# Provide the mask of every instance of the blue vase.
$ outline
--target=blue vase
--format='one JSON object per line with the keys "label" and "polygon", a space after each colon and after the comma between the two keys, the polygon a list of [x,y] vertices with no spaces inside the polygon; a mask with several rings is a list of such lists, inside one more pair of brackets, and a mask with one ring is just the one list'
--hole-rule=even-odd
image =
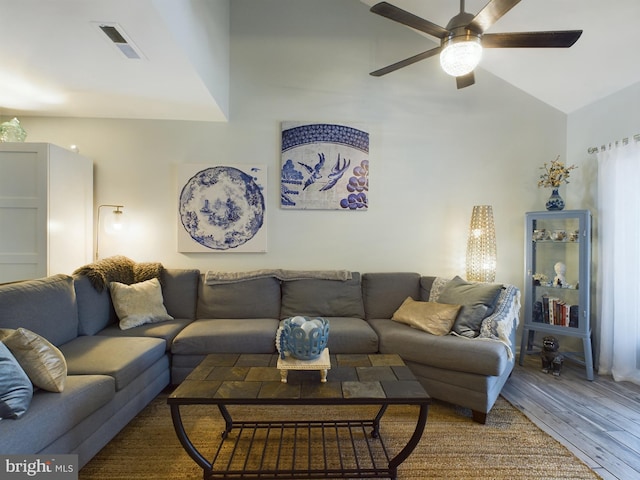
{"label": "blue vase", "polygon": [[564,201],[557,191],[560,190],[556,187],[552,189],[552,193],[547,202],[546,203],[546,209],[549,211],[560,211],[564,209],[565,205]]}

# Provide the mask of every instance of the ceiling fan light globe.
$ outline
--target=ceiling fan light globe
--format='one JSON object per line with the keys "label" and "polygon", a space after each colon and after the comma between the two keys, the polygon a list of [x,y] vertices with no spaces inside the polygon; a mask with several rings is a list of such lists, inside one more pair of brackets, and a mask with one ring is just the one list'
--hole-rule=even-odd
{"label": "ceiling fan light globe", "polygon": [[457,77],[465,75],[473,71],[480,62],[482,55],[482,47],[478,39],[457,41],[455,38],[448,42],[441,52],[440,57],[440,62],[443,69],[447,74]]}

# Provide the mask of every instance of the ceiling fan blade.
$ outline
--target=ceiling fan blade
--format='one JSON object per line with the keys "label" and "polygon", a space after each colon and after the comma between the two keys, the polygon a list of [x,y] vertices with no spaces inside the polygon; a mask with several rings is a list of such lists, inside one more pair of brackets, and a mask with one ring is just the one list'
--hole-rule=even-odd
{"label": "ceiling fan blade", "polygon": [[469,25],[470,28],[481,33],[485,32],[487,30],[498,20],[522,0],[492,0],[476,15]]}
{"label": "ceiling fan blade", "polygon": [[386,2],[381,2],[371,7],[370,11],[420,31],[441,39],[446,37],[449,33],[449,31],[442,27]]}
{"label": "ceiling fan blade", "polygon": [[500,33],[492,34],[486,34],[482,36],[482,46],[486,48],[566,48],[570,47],[578,40],[582,33],[582,30],[572,30],[568,31],[553,31],[531,32]]}
{"label": "ceiling fan blade", "polygon": [[465,75],[456,77],[456,81],[457,89],[460,89],[473,85],[475,82],[474,72],[473,71]]}
{"label": "ceiling fan blade", "polygon": [[371,71],[370,75],[378,77],[390,73],[406,66],[408,66],[419,61],[430,57],[436,55],[441,52],[441,47],[437,47],[432,49],[413,56],[388,66],[372,72]]}

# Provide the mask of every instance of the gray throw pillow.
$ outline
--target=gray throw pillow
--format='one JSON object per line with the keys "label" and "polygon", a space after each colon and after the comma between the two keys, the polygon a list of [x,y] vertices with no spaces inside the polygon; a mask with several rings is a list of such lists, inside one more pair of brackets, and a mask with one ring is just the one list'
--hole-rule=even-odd
{"label": "gray throw pillow", "polygon": [[15,330],[11,329],[0,329],[0,339],[12,353],[30,380],[37,387],[49,391],[58,393],[63,391],[66,383],[67,373],[67,364],[62,352],[45,338],[27,329],[21,327]]}
{"label": "gray throw pillow", "polygon": [[33,394],[33,387],[31,381],[10,351],[1,341],[0,344],[0,372],[3,372],[0,376],[0,418],[5,419],[16,419],[23,415],[27,410],[30,404]]}
{"label": "gray throw pillow", "polygon": [[463,305],[459,313],[453,326],[452,331],[462,336],[473,338],[479,335],[482,321],[493,312],[498,297],[502,288],[502,284],[493,284],[468,282],[457,276],[447,283],[438,297],[438,302],[459,305]]}

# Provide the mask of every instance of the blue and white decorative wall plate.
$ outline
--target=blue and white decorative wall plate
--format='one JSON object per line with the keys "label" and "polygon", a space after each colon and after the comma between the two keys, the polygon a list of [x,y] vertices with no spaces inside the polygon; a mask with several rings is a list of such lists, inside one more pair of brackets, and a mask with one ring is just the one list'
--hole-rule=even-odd
{"label": "blue and white decorative wall plate", "polygon": [[266,252],[266,247],[266,165],[224,165],[208,167],[204,165],[183,164],[178,166],[178,251],[186,252]]}
{"label": "blue and white decorative wall plate", "polygon": [[369,134],[361,128],[330,123],[282,122],[281,191],[281,207],[285,209],[325,209],[355,211],[367,211],[369,202]]}

